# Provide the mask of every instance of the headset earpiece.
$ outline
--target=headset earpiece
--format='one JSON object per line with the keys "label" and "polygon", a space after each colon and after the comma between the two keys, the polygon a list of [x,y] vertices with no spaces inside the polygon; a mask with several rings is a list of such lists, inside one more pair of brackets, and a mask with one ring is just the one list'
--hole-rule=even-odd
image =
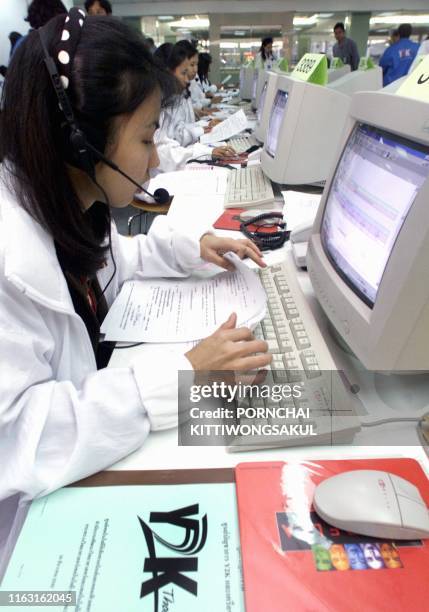
{"label": "headset earpiece", "polygon": [[87,140],[83,132],[75,126],[70,126],[70,145],[73,152],[76,165],[92,177],[95,177],[95,168],[94,157],[92,153],[89,149]]}

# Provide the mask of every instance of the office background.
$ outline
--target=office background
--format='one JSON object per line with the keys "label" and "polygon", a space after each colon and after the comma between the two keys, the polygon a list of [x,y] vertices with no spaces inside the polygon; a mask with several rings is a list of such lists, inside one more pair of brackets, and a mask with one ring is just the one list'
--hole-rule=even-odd
{"label": "office background", "polygon": [[[335,42],[332,30],[336,21],[343,21],[347,29],[347,35],[356,41],[361,55],[367,54],[377,61],[388,45],[391,31],[401,23],[411,23],[413,27],[412,39],[418,42],[426,38],[429,33],[429,6],[426,0],[410,0],[404,10],[404,0],[345,0],[340,3],[333,0],[306,0],[298,3],[294,0],[271,0],[264,2],[262,12],[260,0],[172,0],[168,1],[112,0],[113,13],[154,40],[156,45],[186,38],[198,39],[201,48],[209,51],[213,58],[211,77],[215,83],[229,74],[238,81],[239,66],[253,59],[259,48],[261,38],[269,35],[275,37],[274,48],[279,57],[286,57],[292,66],[305,52],[323,52],[330,56]],[[28,25],[24,20],[30,0],[2,0],[0,11],[0,64],[7,64],[10,46],[7,36],[12,31],[27,33]],[[66,7],[83,5],[83,0],[63,0]]]}

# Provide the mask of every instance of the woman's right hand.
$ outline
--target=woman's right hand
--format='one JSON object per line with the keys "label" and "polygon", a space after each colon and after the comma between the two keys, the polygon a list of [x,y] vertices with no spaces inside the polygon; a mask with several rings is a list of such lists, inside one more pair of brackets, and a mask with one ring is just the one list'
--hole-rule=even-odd
{"label": "woman's right hand", "polygon": [[268,352],[268,344],[262,340],[256,340],[249,328],[236,328],[237,317],[234,313],[211,335],[185,354],[195,371],[247,371],[265,367],[271,363],[272,357]]}
{"label": "woman's right hand", "polygon": [[212,158],[215,159],[230,158],[234,158],[237,156],[236,152],[234,148],[228,145],[224,145],[226,146],[217,147],[213,149],[212,154]]}

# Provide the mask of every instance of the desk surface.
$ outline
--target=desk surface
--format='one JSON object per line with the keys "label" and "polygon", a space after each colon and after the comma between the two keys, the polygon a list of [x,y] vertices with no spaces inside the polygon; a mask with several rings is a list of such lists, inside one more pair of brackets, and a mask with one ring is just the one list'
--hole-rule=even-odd
{"label": "desk surface", "polygon": [[[343,446],[310,446],[230,453],[222,446],[202,447],[178,447],[177,430],[151,433],[141,448],[114,465],[111,469],[182,469],[202,467],[232,467],[243,461],[303,460],[406,456],[417,459],[429,474],[429,460],[420,443],[415,422],[384,424],[380,437],[380,427],[364,428],[356,435],[353,445]],[[376,374],[364,370],[353,358],[338,347],[328,330],[328,322],[315,297],[306,272],[297,270],[297,276],[318,324],[322,330],[338,366],[345,370],[350,381],[358,384],[361,389],[357,399],[373,419],[388,417],[404,416],[404,407],[410,405],[410,385],[398,378],[383,377],[380,381]],[[198,207],[198,221],[204,229],[216,220],[223,208],[218,196],[212,199],[205,194]],[[411,411],[429,411],[429,380],[426,386],[416,390],[415,397],[411,397]],[[140,346],[124,350],[114,351],[110,366],[125,366],[139,352]],[[175,222],[189,224],[186,212],[186,202],[176,198],[168,214]],[[287,246],[269,256],[269,263],[276,263],[289,254]],[[237,237],[238,232],[223,232],[216,233]],[[391,389],[386,395],[379,390],[390,385]],[[392,395],[396,400],[391,402]]]}

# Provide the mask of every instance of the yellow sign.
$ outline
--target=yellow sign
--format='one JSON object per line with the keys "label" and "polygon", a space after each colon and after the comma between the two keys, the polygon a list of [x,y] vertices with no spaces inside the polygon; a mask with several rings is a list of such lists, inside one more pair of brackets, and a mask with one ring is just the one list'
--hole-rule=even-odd
{"label": "yellow sign", "polygon": [[293,71],[291,76],[307,82],[323,85],[326,85],[328,81],[327,64],[327,59],[325,54],[318,54],[306,53],[301,59]]}
{"label": "yellow sign", "polygon": [[429,102],[429,55],[426,55],[418,65],[408,77],[397,91],[397,94],[402,96],[409,97],[427,102]]}

